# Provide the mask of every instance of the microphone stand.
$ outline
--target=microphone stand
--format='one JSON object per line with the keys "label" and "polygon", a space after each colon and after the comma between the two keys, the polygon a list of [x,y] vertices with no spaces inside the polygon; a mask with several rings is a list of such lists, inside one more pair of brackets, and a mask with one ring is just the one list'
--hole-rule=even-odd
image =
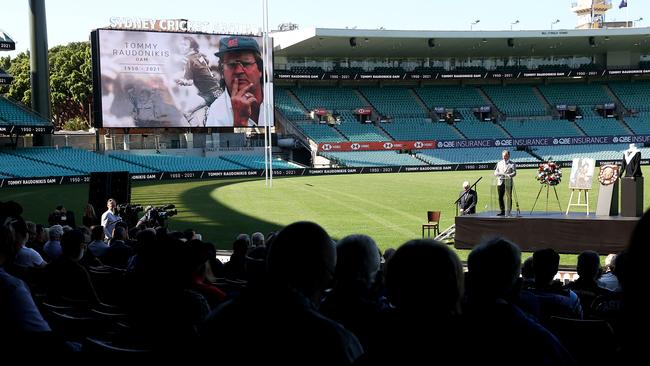
{"label": "microphone stand", "polygon": [[510,178],[514,197],[517,211],[517,216],[515,217],[521,217],[520,207],[519,204],[518,199],[517,192],[515,188],[514,181],[512,178]]}
{"label": "microphone stand", "polygon": [[[464,191],[460,196],[453,204],[455,205],[456,209],[456,216],[458,216],[458,204],[462,198],[466,196],[469,191],[470,190],[475,187],[478,182],[483,178],[481,177],[479,177],[470,187],[469,189]],[[476,204],[478,203],[477,201]]]}

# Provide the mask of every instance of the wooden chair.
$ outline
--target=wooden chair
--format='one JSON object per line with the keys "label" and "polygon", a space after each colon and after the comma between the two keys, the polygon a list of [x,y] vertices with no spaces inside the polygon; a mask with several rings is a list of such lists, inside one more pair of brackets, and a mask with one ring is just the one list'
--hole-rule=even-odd
{"label": "wooden chair", "polygon": [[431,237],[431,231],[433,228],[434,237],[440,233],[439,229],[440,211],[427,211],[427,223],[422,225],[422,237],[425,238],[425,228],[427,231],[427,238]]}

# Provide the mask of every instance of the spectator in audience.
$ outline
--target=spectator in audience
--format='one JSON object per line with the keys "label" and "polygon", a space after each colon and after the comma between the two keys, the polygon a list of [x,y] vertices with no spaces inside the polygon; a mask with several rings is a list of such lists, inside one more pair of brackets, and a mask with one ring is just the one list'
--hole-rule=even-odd
{"label": "spectator in audience", "polygon": [[[255,291],[245,291],[237,298],[222,305],[210,315],[202,331],[204,352],[216,344],[229,351],[220,354],[220,361],[225,364],[252,364],[259,363],[270,364],[278,362],[284,364],[317,364],[340,365],[351,364],[362,354],[362,349],[355,336],[337,323],[319,314],[316,310],[323,292],[331,283],[336,263],[336,253],[333,242],[325,230],[316,224],[308,222],[296,222],[282,229],[269,249],[267,268],[268,272],[268,285]],[[251,353],[250,336],[263,340],[254,344],[255,351]]]}
{"label": "spectator in audience", "polygon": [[369,348],[369,343],[373,335],[380,331],[380,316],[383,310],[382,304],[371,290],[380,267],[380,254],[375,242],[371,237],[361,234],[346,236],[337,243],[337,262],[335,274],[336,284],[332,291],[328,293],[319,310],[324,315],[340,323],[358,337],[364,349]]}
{"label": "spectator in audience", "polygon": [[551,316],[556,316],[579,319],[583,319],[583,310],[579,299],[576,293],[569,289],[564,289],[561,281],[554,281],[554,278],[559,268],[560,255],[552,248],[536,250],[533,254],[533,267],[535,275],[535,282],[532,291],[540,302],[540,322],[545,325]]}
{"label": "spectator in audience", "polygon": [[388,248],[384,251],[383,258],[385,263],[388,263],[389,261],[392,257],[395,254],[396,250],[395,248]]}
{"label": "spectator in audience", "polygon": [[47,264],[36,250],[26,247],[26,244],[29,238],[29,235],[27,223],[20,217],[12,219],[12,225],[14,233],[14,236],[20,244],[20,249],[14,259],[13,264],[27,268],[34,267],[45,267]]}
{"label": "spectator in audience", "polygon": [[183,235],[184,239],[188,242],[192,240],[202,240],[196,235],[198,235],[195,230],[190,228],[191,229],[186,229],[183,233]]}
{"label": "spectator in audience", "polygon": [[103,256],[99,257],[102,263],[109,266],[122,269],[126,269],[130,258],[135,254],[133,247],[127,244],[128,238],[127,230],[124,225],[116,225],[113,231],[113,235],[109,243],[109,246]]}
{"label": "spectator in audience", "polygon": [[388,313],[384,321],[385,333],[375,334],[372,347],[363,358],[363,362],[369,364],[428,364],[438,360],[453,360],[460,356],[467,345],[457,341],[465,337],[459,318],[463,291],[463,268],[458,256],[444,244],[433,240],[411,240],[399,247],[387,264],[386,273],[386,286],[390,302],[395,308]]}
{"label": "spectator in audience", "polygon": [[210,258],[214,250],[212,244],[206,243],[199,240],[194,239],[187,242],[185,255],[184,264],[188,266],[189,280],[190,284],[189,288],[201,294],[207,301],[212,310],[226,299],[226,293],[213,284],[209,282],[206,276],[210,263]]}
{"label": "spectator in audience", "polygon": [[522,285],[522,289],[526,289],[534,286],[535,278],[534,270],[533,265],[533,257],[531,256],[524,261],[521,267]]}
{"label": "spectator in audience", "polygon": [[251,245],[251,239],[249,235],[245,233],[242,233],[237,235],[236,240],[242,240],[247,243],[247,247],[250,247]]}
{"label": "spectator in audience", "polygon": [[504,239],[496,238],[484,242],[474,248],[468,256],[468,262],[466,304],[464,313],[469,330],[466,334],[468,343],[471,350],[467,358],[470,364],[493,363],[504,365],[518,365],[524,360],[526,365],[572,365],[573,361],[570,355],[555,336],[531,318],[512,302],[519,297],[519,276],[521,261],[521,253],[516,245]]}
{"label": "spectator in audience", "polygon": [[134,329],[145,336],[153,350],[164,353],[183,353],[196,346],[198,334],[197,328],[204,320],[210,310],[209,305],[204,296],[191,288],[192,266],[188,266],[186,261],[188,244],[167,234],[163,229],[155,233],[146,228],[137,236],[140,246],[129,283],[132,287],[132,292],[128,299],[133,316],[132,325]]}
{"label": "spectator in audience", "polygon": [[61,239],[62,255],[47,266],[46,271],[46,292],[49,298],[56,301],[70,301],[81,304],[98,304],[99,300],[89,275],[86,269],[78,263],[82,258],[86,249],[86,245],[83,240],[83,234],[77,230],[73,230],[65,233]]}
{"label": "spectator in audience", "polygon": [[56,259],[60,256],[62,252],[60,240],[62,235],[64,231],[62,225],[52,225],[48,231],[49,241],[45,243],[44,248],[44,253],[47,261],[52,261]]}
{"label": "spectator in audience", "polygon": [[4,223],[7,217],[20,217],[23,212],[23,207],[18,203],[14,201],[0,202],[0,223]]}
{"label": "spectator in audience", "polygon": [[39,311],[25,282],[9,274],[5,269],[5,265],[13,261],[20,248],[20,241],[15,235],[12,222],[21,216],[4,216],[0,224],[0,316],[2,347],[3,356],[7,357],[13,354],[23,357],[31,352],[44,352],[49,356],[61,352],[68,351],[64,342],[52,332],[50,327]]}
{"label": "spectator in audience", "polygon": [[104,228],[100,225],[94,225],[91,230],[91,241],[88,245],[88,249],[91,254],[98,258],[100,258],[104,256],[109,247],[109,246],[104,240]]}
{"label": "spectator in audience", "polygon": [[[26,246],[35,250],[43,257],[44,255],[44,245],[48,239],[48,233],[42,224],[34,224],[30,222],[27,222],[28,228],[30,235],[28,242]],[[33,229],[29,228],[33,225]]]}
{"label": "spectator in audience", "polygon": [[[247,234],[240,234],[233,244],[233,251],[228,262],[224,266],[224,273],[226,278],[244,280],[246,276],[245,275],[246,256],[250,241],[245,239],[249,237]],[[241,236],[246,235],[246,237]]]}
{"label": "spectator in audience", "polygon": [[605,270],[603,274],[599,277],[598,281],[606,288],[613,291],[617,292],[621,290],[618,280],[614,272],[615,264],[615,260],[617,255],[612,253],[607,256],[605,260]]}
{"label": "spectator in audience", "polygon": [[610,291],[601,286],[597,279],[601,273],[600,262],[600,258],[597,252],[588,250],[579,254],[577,262],[577,269],[578,279],[566,285],[567,288],[575,292],[579,296],[585,319],[589,318],[591,314],[590,310],[593,302],[598,296],[607,295]]}
{"label": "spectator in audience", "polygon": [[617,260],[616,267],[623,265],[620,272],[615,273],[623,290],[624,320],[625,331],[623,335],[623,355],[622,364],[636,364],[647,357],[647,337],[643,336],[650,328],[650,313],[648,305],[648,285],[650,281],[650,272],[648,268],[648,258],[650,258],[650,247],[648,243],[650,236],[650,211],[649,209],[637,223],[630,240],[625,261],[621,263]]}
{"label": "spectator in audience", "polygon": [[110,198],[107,202],[107,210],[102,215],[101,220],[101,224],[104,228],[105,238],[107,240],[112,238],[113,230],[117,222],[121,221],[121,219],[116,213],[117,207],[117,203],[114,198]]}
{"label": "spectator in audience", "polygon": [[251,246],[254,248],[258,247],[265,246],[265,239],[264,235],[260,232],[256,232],[251,235]]}
{"label": "spectator in audience", "polygon": [[207,123],[207,127],[221,126],[240,127],[261,126],[265,124],[261,106],[264,98],[263,83],[263,63],[258,42],[254,38],[238,36],[222,37],[220,41],[219,50],[215,55],[219,57],[218,69],[221,74],[221,80],[226,90],[210,105]]}
{"label": "spectator in audience", "polygon": [[90,228],[96,225],[100,225],[100,220],[97,216],[94,207],[89,202],[84,209],[84,214],[82,218],[82,225],[87,228]]}
{"label": "spectator in audience", "polygon": [[[607,320],[617,333],[621,330],[619,328],[623,319],[624,301],[624,294],[619,286],[619,291],[613,291],[597,297],[596,298],[591,305],[591,313],[594,318]],[[628,261],[629,254],[628,250],[624,250],[616,255],[611,267],[613,274],[617,278],[622,275],[620,274],[625,272]]]}

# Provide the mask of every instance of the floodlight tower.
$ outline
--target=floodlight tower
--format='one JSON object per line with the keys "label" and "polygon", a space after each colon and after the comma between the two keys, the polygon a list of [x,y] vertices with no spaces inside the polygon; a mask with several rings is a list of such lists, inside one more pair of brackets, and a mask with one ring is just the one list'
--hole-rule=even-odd
{"label": "floodlight tower", "polygon": [[605,13],[612,8],[612,0],[578,0],[572,4],[571,10],[578,16],[577,29],[601,28],[602,24],[605,20]]}

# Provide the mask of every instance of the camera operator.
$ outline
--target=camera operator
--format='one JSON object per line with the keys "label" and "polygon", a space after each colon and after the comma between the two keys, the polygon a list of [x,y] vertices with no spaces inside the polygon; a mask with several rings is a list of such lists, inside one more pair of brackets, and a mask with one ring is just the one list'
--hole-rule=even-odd
{"label": "camera operator", "polygon": [[63,205],[59,205],[48,217],[48,222],[50,226],[54,225],[69,226],[72,228],[76,227],[75,223],[74,214],[72,211],[68,211]]}
{"label": "camera operator", "polygon": [[139,227],[143,226],[150,228],[162,227],[166,227],[166,221],[168,218],[177,214],[177,210],[175,209],[175,205],[171,204],[155,207],[151,206],[147,206],[144,214],[138,222],[136,226]]}
{"label": "camera operator", "polygon": [[120,217],[116,215],[116,211],[117,203],[114,198],[110,198],[107,202],[107,210],[102,215],[101,220],[101,224],[104,228],[105,239],[111,239],[114,227],[117,222],[121,221]]}

